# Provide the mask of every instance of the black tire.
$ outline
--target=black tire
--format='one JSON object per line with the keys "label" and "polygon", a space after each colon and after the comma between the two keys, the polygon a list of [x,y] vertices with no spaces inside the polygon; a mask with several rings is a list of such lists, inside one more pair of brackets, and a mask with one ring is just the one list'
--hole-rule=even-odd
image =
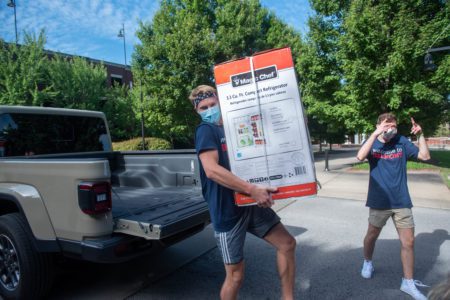
{"label": "black tire", "polygon": [[3,297],[7,299],[39,299],[44,297],[51,287],[53,278],[53,269],[52,256],[47,253],[41,253],[37,252],[33,244],[33,235],[24,217],[18,213],[6,214],[0,217],[0,292]]}

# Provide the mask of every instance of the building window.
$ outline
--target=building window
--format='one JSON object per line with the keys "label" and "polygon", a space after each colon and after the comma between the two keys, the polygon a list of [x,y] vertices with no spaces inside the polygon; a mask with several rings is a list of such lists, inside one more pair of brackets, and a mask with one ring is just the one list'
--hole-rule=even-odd
{"label": "building window", "polygon": [[113,86],[118,85],[122,85],[123,83],[122,75],[112,74],[111,75],[111,85]]}

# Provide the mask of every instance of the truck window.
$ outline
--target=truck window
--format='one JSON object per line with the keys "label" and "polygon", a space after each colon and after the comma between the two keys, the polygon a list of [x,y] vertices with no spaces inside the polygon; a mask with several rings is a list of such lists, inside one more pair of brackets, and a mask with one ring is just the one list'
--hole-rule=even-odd
{"label": "truck window", "polygon": [[17,156],[41,154],[71,153],[76,152],[105,151],[110,151],[110,145],[105,125],[103,119],[94,117],[74,116],[42,114],[16,113],[6,113],[0,115],[0,156]]}

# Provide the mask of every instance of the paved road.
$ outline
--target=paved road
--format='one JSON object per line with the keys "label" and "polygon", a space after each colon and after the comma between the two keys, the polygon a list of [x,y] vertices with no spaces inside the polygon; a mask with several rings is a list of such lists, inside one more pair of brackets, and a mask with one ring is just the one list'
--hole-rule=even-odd
{"label": "paved road", "polygon": [[[375,277],[371,280],[364,280],[359,275],[362,259],[362,241],[367,223],[367,211],[362,202],[342,199],[320,197],[313,199],[300,199],[278,212],[291,233],[296,237],[298,244],[297,253],[296,298],[301,299],[410,299],[398,290],[402,276],[398,242],[395,228],[390,224],[384,229],[377,244],[374,262],[376,270]],[[215,248],[168,276],[144,288],[128,299],[217,299],[224,272],[218,250]],[[416,220],[416,278],[428,284],[435,284],[450,271],[450,211],[441,209],[415,208],[414,212]],[[279,299],[280,291],[275,261],[275,252],[263,242],[249,235],[245,249],[247,269],[247,276],[239,299]]]}
{"label": "paved road", "polygon": [[[401,265],[399,255],[399,245],[395,229],[390,222],[384,229],[376,246],[374,261],[376,270],[375,277],[371,280],[363,280],[359,274],[362,257],[362,240],[366,226],[367,210],[362,202],[358,201],[323,197],[309,198],[279,205],[279,213],[288,229],[296,238],[298,245],[297,252],[296,299],[410,299],[398,290],[401,276]],[[159,256],[142,258],[128,263],[116,265],[104,265],[85,263],[77,263],[70,265],[60,274],[50,299],[217,299],[224,272],[221,259],[212,236],[211,227],[200,234],[186,241],[168,249]],[[450,211],[440,209],[414,208],[416,224],[416,278],[431,285],[443,279],[450,270]],[[249,235],[245,248],[247,271],[247,276],[239,299],[279,299],[280,291],[275,261],[275,252],[262,241]]]}
{"label": "paved road", "polygon": [[[290,232],[296,237],[298,244],[297,252],[296,297],[300,299],[410,299],[399,291],[401,272],[398,241],[395,229],[390,222],[383,231],[377,244],[374,260],[376,271],[373,280],[363,280],[359,274],[362,257],[362,240],[366,229],[368,212],[363,203],[367,190],[368,173],[350,173],[346,170],[354,161],[354,150],[333,153],[330,162],[330,172],[323,172],[324,166],[323,156],[316,156],[317,176],[323,187],[318,197],[293,201],[284,200],[277,203],[276,208]],[[209,226],[205,231],[166,250],[158,256],[146,257],[125,264],[113,265],[103,265],[80,262],[65,265],[59,275],[50,299],[216,299],[224,276],[223,265]],[[420,206],[437,207],[448,205],[450,192],[436,176],[409,176],[410,185],[421,185],[426,192],[420,196],[412,191],[413,200],[420,203],[414,209],[416,224],[416,278],[428,284],[435,284],[450,272],[450,210],[420,207]],[[275,252],[263,242],[248,235],[245,251],[246,255],[247,276],[239,299],[279,299],[280,291],[275,262]]]}

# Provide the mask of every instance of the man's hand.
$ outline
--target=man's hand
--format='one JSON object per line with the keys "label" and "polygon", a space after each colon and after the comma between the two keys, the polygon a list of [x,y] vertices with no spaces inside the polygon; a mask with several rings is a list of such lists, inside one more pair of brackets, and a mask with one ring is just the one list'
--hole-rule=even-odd
{"label": "man's hand", "polygon": [[274,203],[274,202],[271,197],[270,193],[276,192],[278,188],[274,187],[270,187],[259,185],[253,185],[252,189],[250,191],[250,196],[257,202],[258,206],[266,208],[271,207]]}
{"label": "man's hand", "polygon": [[385,120],[381,122],[382,123],[376,125],[376,129],[375,130],[369,137],[359,150],[357,154],[357,159],[360,161],[364,161],[367,157],[370,152],[373,145],[373,144],[378,137],[389,129],[397,123],[393,122],[388,122],[386,118]]}
{"label": "man's hand", "polygon": [[376,125],[376,129],[373,134],[377,135],[375,136],[380,136],[378,135],[382,134],[392,127],[396,123],[388,122],[386,118],[385,120],[380,123],[381,124]]}
{"label": "man's hand", "polygon": [[417,136],[418,145],[419,149],[418,157],[417,157],[419,160],[426,161],[430,159],[431,158],[429,150],[424,136],[422,133],[422,129],[420,125],[416,123],[412,117],[411,118],[412,127],[411,130],[411,134],[413,134]]}
{"label": "man's hand", "polygon": [[411,118],[412,127],[411,130],[411,134],[418,135],[422,133],[422,129],[420,125],[416,123],[412,117]]}
{"label": "man's hand", "polygon": [[200,153],[199,158],[202,163],[203,167],[208,178],[223,186],[240,193],[248,195],[255,200],[260,207],[271,207],[274,203],[269,194],[277,191],[277,187],[268,187],[249,183],[241,179],[232,173],[227,169],[218,164],[219,158],[217,150],[207,150]]}

